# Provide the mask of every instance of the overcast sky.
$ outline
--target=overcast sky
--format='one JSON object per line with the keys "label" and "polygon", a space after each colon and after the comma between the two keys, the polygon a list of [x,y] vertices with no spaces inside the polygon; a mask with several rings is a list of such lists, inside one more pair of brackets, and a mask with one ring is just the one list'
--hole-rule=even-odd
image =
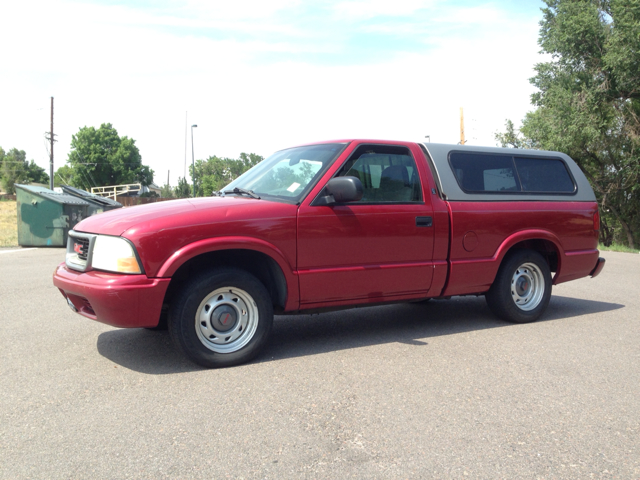
{"label": "overcast sky", "polygon": [[[459,142],[459,108],[464,107],[466,135],[470,144],[495,146],[494,135],[509,117],[517,124],[531,108],[529,97],[533,90],[529,83],[535,63],[542,61],[537,40],[542,0],[499,0],[492,2],[468,0],[399,0],[309,1],[295,0],[93,1],[1,1],[0,6],[0,147],[20,149],[48,171],[48,153],[43,134],[49,130],[50,96],[55,96],[54,127],[58,142],[54,146],[56,168],[66,162],[72,135],[82,127],[111,123],[121,135],[135,139],[143,161],[155,171],[155,183],[166,184],[168,169],[172,186],[185,171],[185,111],[190,125],[197,124],[194,134],[196,160],[213,155],[237,157],[241,151],[266,156],[279,149],[312,141],[357,137],[421,141],[429,134],[432,142],[453,143]],[[191,138],[189,133],[187,157],[191,163]]]}

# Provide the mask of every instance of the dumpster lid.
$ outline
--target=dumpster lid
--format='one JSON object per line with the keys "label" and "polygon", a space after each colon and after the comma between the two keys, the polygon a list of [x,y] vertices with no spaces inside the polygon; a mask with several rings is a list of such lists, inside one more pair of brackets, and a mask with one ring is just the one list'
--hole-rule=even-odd
{"label": "dumpster lid", "polygon": [[64,185],[61,187],[65,193],[73,196],[82,198],[93,202],[98,203],[104,206],[108,206],[121,207],[122,204],[112,199],[93,194],[84,190],[79,189],[68,185]]}
{"label": "dumpster lid", "polygon": [[90,206],[90,203],[77,197],[70,195],[57,193],[47,188],[34,185],[29,185],[15,184],[15,187],[24,190],[48,200],[50,200],[56,203],[62,204],[85,205]]}

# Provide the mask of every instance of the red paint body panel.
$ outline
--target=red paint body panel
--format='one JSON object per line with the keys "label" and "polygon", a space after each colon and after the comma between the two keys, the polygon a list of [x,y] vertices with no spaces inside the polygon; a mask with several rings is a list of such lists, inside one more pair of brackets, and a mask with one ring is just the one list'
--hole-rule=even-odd
{"label": "red paint body panel", "polygon": [[411,293],[427,295],[433,274],[431,255],[433,248],[433,228],[416,227],[416,216],[427,216],[431,214],[430,206],[423,205],[360,205],[329,207],[301,207],[298,222],[298,263],[301,303],[331,302],[338,300],[357,299]]}
{"label": "red paint body panel", "polygon": [[163,301],[170,279],[159,279],[149,278],[144,275],[124,275],[95,271],[82,273],[68,269],[64,263],[59,265],[54,274],[53,281],[54,285],[61,290],[64,296],[69,298],[80,313],[88,318],[117,327],[155,327],[158,323]]}
{"label": "red paint body panel", "polygon": [[596,248],[591,250],[567,252],[564,258],[563,263],[562,274],[557,278],[554,279],[554,284],[562,283],[588,276],[591,272],[599,257],[599,252]]}
{"label": "red paint body panel", "polygon": [[[355,303],[378,302],[388,297],[402,295],[426,296],[430,289],[434,268],[432,261],[434,237],[434,228],[416,227],[416,216],[433,216],[433,210],[430,203],[430,192],[424,157],[415,144],[399,142],[354,141],[329,170],[300,207],[298,215],[298,263],[301,309],[323,304],[332,306],[351,301]],[[401,145],[408,148],[414,157],[423,188],[424,203],[402,204],[350,204],[327,207],[310,205],[326,183],[341,167],[352,151],[360,145],[369,143]]]}
{"label": "red paint body panel", "polygon": [[[170,278],[182,264],[199,255],[213,251],[239,249],[257,251],[266,254],[275,260],[283,272],[288,285],[297,286],[296,273],[283,252],[269,242],[257,238],[234,236],[225,236],[200,240],[189,244],[173,253],[158,271],[158,276]],[[299,303],[298,288],[289,288],[286,302],[285,310],[297,310]]]}
{"label": "red paint body panel", "polygon": [[[133,243],[141,260],[145,275],[122,275],[93,271],[81,273],[60,265],[54,275],[54,283],[86,317],[120,327],[151,327],[157,324],[171,277],[186,262],[208,252],[243,249],[260,252],[272,258],[283,272],[287,289],[285,312],[411,300],[431,297],[481,293],[489,290],[504,256],[519,242],[542,242],[546,249],[558,258],[554,284],[599,273],[597,244],[598,232],[594,228],[595,202],[549,201],[490,201],[448,202],[440,196],[423,152],[416,143],[372,140],[349,140],[346,148],[299,205],[234,196],[179,200],[110,211],[87,219],[76,226],[77,231],[126,237]],[[313,201],[360,144],[393,145],[408,148],[415,160],[423,191],[423,203],[313,206]],[[432,217],[432,227],[417,227],[416,217]]]}
{"label": "red paint body panel", "polygon": [[[138,206],[127,209],[114,210],[85,220],[76,226],[76,230],[91,233],[104,233],[123,236],[133,242],[141,258],[145,272],[149,277],[164,276],[160,272],[163,265],[179,250],[195,242],[207,239],[234,236],[255,238],[272,245],[274,251],[280,252],[290,271],[295,270],[296,248],[296,223],[297,205],[269,202],[249,198],[227,196],[180,200],[173,202],[165,202]],[[103,218],[105,222],[104,230],[98,221]],[[167,212],[161,207],[164,203],[168,205]],[[130,211],[131,219],[125,214]]]}
{"label": "red paint body panel", "polygon": [[[558,256],[558,273],[554,279],[555,284],[586,276],[593,267],[598,256],[597,250],[598,232],[593,230],[593,217],[598,205],[594,202],[537,202],[451,202],[452,216],[451,268],[449,284],[443,295],[457,295],[469,293],[481,293],[487,291],[492,284],[501,262],[508,250],[517,243],[528,240],[546,240],[552,244]],[[475,232],[479,240],[476,248],[469,252],[464,248],[463,239],[468,232]]]}

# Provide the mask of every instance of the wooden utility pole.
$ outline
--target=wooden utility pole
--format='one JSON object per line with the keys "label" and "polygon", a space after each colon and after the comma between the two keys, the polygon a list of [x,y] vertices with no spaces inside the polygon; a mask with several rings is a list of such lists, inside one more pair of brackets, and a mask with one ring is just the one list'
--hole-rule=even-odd
{"label": "wooden utility pole", "polygon": [[52,95],[51,100],[51,111],[50,128],[50,132],[45,132],[49,135],[48,139],[50,142],[50,179],[49,186],[52,191],[54,187],[54,145],[55,139],[53,117],[54,119],[54,98]]}
{"label": "wooden utility pole", "polygon": [[186,181],[186,175],[187,155],[187,134],[188,128],[187,130],[188,111],[186,111],[185,114],[185,140],[184,169],[184,178]]}
{"label": "wooden utility pole", "polygon": [[463,145],[466,143],[464,129],[464,124],[463,109],[464,108],[460,107],[460,144]]}

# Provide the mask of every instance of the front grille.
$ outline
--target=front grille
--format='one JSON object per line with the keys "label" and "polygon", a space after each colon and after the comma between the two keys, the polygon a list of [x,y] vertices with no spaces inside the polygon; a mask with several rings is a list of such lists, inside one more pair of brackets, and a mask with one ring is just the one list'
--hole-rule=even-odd
{"label": "front grille", "polygon": [[84,272],[89,268],[91,254],[96,235],[72,231],[69,232],[66,255],[66,263],[67,267],[73,270]]}
{"label": "front grille", "polygon": [[73,248],[79,259],[85,261],[87,260],[89,248],[89,239],[87,238],[75,237],[73,240],[74,243]]}

